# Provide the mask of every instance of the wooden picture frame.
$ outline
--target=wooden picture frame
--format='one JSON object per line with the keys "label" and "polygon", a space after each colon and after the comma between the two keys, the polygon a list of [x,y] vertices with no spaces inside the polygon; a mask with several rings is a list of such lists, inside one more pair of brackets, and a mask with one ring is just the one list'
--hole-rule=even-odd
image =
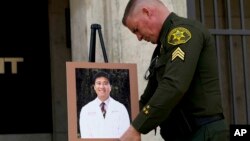
{"label": "wooden picture frame", "polygon": [[136,116],[139,113],[138,90],[137,71],[136,64],[122,63],[104,63],[82,62],[66,62],[67,91],[68,125],[68,135],[69,141],[118,141],[118,138],[81,138],[79,128],[79,117],[80,109],[86,104],[94,99],[92,93],[91,82],[94,74],[98,71],[105,71],[112,75],[113,82],[110,96],[115,99],[122,103],[126,107],[129,114],[130,119],[130,123]]}

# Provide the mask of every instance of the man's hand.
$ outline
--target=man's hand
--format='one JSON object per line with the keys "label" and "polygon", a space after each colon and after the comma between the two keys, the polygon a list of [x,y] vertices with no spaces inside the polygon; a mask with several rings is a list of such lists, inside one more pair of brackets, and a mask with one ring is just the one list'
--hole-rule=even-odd
{"label": "man's hand", "polygon": [[121,136],[120,141],[140,141],[140,133],[132,126],[130,126],[125,133]]}

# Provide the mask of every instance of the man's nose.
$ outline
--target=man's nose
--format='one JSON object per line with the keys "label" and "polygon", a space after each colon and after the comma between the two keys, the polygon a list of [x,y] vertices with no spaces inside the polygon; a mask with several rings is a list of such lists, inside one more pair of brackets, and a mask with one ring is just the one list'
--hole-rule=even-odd
{"label": "man's nose", "polygon": [[103,88],[105,87],[105,84],[100,84],[100,87]]}

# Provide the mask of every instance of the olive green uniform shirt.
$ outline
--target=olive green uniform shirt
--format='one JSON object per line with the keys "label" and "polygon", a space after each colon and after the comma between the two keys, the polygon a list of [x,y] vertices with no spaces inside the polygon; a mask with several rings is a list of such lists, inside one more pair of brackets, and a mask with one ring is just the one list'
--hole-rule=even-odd
{"label": "olive green uniform shirt", "polygon": [[145,134],[155,128],[168,118],[172,110],[181,100],[183,110],[195,116],[204,116],[213,115],[218,113],[222,113],[221,97],[219,85],[216,55],[216,49],[213,40],[213,38],[205,28],[199,23],[195,21],[180,17],[173,13],[171,13],[165,21],[160,33],[159,43],[158,44],[153,55],[149,69],[150,73],[148,83],[144,92],[140,100],[140,106],[141,110],[139,114],[131,124],[140,132]]}

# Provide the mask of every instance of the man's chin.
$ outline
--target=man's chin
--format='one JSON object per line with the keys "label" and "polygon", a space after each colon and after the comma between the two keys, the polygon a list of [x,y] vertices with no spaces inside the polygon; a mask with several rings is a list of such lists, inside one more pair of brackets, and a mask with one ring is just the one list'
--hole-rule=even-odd
{"label": "man's chin", "polygon": [[149,42],[153,44],[157,44],[156,43],[155,41],[145,40],[144,38],[144,41]]}
{"label": "man's chin", "polygon": [[149,41],[151,42],[150,43],[155,44],[157,43],[153,41]]}

